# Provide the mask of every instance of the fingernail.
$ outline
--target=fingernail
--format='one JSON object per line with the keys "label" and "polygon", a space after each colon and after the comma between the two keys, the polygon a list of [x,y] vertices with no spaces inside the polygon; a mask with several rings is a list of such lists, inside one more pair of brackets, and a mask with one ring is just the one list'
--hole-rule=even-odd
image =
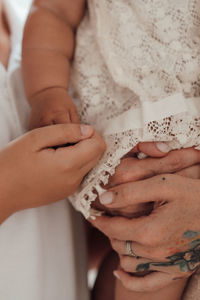
{"label": "fingernail", "polygon": [[93,130],[91,126],[85,125],[80,125],[80,127],[82,135],[82,136],[86,137],[84,136],[89,136],[92,132]]}
{"label": "fingernail", "polygon": [[120,280],[120,277],[117,271],[114,271],[113,274],[116,278]]}
{"label": "fingernail", "polygon": [[161,142],[157,142],[156,145],[157,149],[162,152],[164,153],[168,153],[171,149],[172,150],[166,143]]}
{"label": "fingernail", "polygon": [[99,197],[99,199],[101,204],[106,205],[111,204],[113,201],[114,196],[112,192],[107,192],[103,194]]}

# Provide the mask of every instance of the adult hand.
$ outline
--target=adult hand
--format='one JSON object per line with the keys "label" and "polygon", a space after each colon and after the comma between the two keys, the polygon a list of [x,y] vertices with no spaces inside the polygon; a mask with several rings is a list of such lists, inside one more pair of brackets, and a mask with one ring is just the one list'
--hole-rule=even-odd
{"label": "adult hand", "polygon": [[[2,222],[7,217],[16,211],[48,204],[62,199],[68,196],[74,192],[80,183],[82,179],[97,162],[105,150],[105,145],[102,139],[90,126],[67,124],[55,125],[33,130],[11,143],[0,152],[0,164],[1,168],[0,183],[0,203],[1,207],[0,220]],[[70,146],[64,147],[63,145],[71,143]]]}
{"label": "adult hand", "polygon": [[143,158],[145,155],[151,157],[163,157],[165,156],[172,150],[166,143],[162,142],[140,142],[142,143],[138,143],[129,153],[130,154],[139,153],[140,155],[139,157]]}
{"label": "adult hand", "polygon": [[200,161],[200,151],[196,150],[192,148],[177,150],[166,153],[158,152],[155,143],[141,143],[142,152],[148,155],[152,154],[155,158],[149,157],[143,160],[139,160],[135,157],[131,157],[131,152],[129,157],[124,158],[121,163],[117,168],[115,173],[110,179],[108,186],[108,188],[117,185],[133,181],[141,180],[147,178],[157,175],[167,173],[175,173],[179,172],[184,175],[183,170],[190,167],[197,165]]}
{"label": "adult hand", "polygon": [[[199,219],[200,205],[197,200],[200,195],[200,185],[198,180],[184,178],[180,176],[192,176],[194,178],[199,178],[199,167],[196,166],[179,172],[180,175],[169,175],[156,176],[152,178],[134,183],[129,181],[152,177],[155,173],[160,174],[164,171],[172,173],[198,163],[200,157],[199,152],[193,149],[187,149],[171,152],[167,157],[160,159],[147,159],[140,161],[134,158],[128,158],[123,161],[116,174],[111,181],[111,186],[124,182],[130,182],[110,189],[111,193],[102,195],[103,203],[107,202],[107,207],[114,209],[121,209],[125,207],[131,211],[133,207],[139,203],[154,202],[156,205],[153,214],[148,216],[136,219],[128,219],[117,217],[110,218],[105,216],[96,219],[93,224],[110,237],[114,248],[121,255],[125,255],[125,240],[129,240],[134,241],[133,245],[134,251],[138,256],[146,258],[138,260],[128,257],[122,257],[121,262],[123,269],[128,272],[132,272],[148,270],[158,271],[142,278],[133,277],[121,271],[117,273],[124,285],[128,288],[136,291],[140,291],[157,289],[171,282],[171,280],[184,276],[189,276],[199,266],[200,256],[198,251],[199,243],[199,234],[200,230]],[[112,199],[112,203],[108,204]]]}

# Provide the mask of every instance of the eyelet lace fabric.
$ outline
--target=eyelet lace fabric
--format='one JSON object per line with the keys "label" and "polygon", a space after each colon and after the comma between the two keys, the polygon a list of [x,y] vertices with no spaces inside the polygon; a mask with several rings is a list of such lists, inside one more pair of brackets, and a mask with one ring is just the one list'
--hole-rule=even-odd
{"label": "eyelet lace fabric", "polygon": [[[97,194],[101,194],[105,190],[101,187],[107,183],[110,175],[114,174],[116,166],[120,163],[120,159],[132,149],[138,142],[147,141],[163,141],[167,143],[174,149],[193,146],[200,150],[200,0],[136,0],[88,0],[88,7],[83,21],[77,33],[76,50],[71,75],[71,84],[74,96],[80,103],[79,110],[82,122],[90,124],[102,135],[107,145],[107,150],[95,168],[86,176],[77,192],[70,199],[75,208],[83,213],[86,218],[97,215],[98,212],[91,209],[91,204],[96,198]],[[196,299],[195,293],[189,292],[187,299]]]}
{"label": "eyelet lace fabric", "polygon": [[80,101],[80,114],[82,122],[90,124],[101,133],[107,144],[107,151],[94,169],[87,175],[79,189],[71,198],[72,204],[88,218],[93,212],[90,208],[98,193],[103,193],[102,185],[108,182],[109,175],[113,174],[122,157],[140,141],[165,141],[174,149],[200,145],[200,2],[196,0],[140,0],[136,1],[128,0],[89,0],[86,15],[78,31],[75,57],[72,68],[71,81],[74,97]]}

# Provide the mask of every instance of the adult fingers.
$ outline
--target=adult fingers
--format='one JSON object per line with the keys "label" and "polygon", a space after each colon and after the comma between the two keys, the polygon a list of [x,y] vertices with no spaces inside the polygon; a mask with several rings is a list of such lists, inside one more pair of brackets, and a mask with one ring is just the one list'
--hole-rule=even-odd
{"label": "adult fingers", "polygon": [[174,276],[173,274],[168,274],[160,272],[154,272],[150,274],[143,277],[140,277],[132,276],[128,274],[122,270],[118,270],[114,272],[114,275],[121,281],[125,288],[132,291],[137,292],[152,292],[162,288],[173,282]]}
{"label": "adult fingers", "polygon": [[[96,220],[91,220],[92,224],[96,227],[111,239],[116,239],[124,241],[128,240],[137,242],[143,245],[153,247],[175,247],[169,240],[169,235],[168,228],[172,227],[174,222],[174,218],[169,218],[172,208],[170,203],[165,203],[165,205],[158,206],[154,211],[154,212],[147,216],[143,216],[139,218],[128,219],[121,217],[109,217],[105,216],[97,217]],[[179,207],[172,213],[175,215],[178,213]],[[180,243],[180,248],[182,245]]]}
{"label": "adult fingers", "polygon": [[154,143],[156,142],[140,142],[142,143],[138,143],[129,153],[129,155],[137,153],[142,153],[146,155],[146,156],[155,157],[161,157],[166,156],[168,152],[172,150],[166,143],[160,142]]}
{"label": "adult fingers", "polygon": [[161,158],[148,158],[143,160],[139,160],[135,158],[129,157],[122,160],[120,165],[116,169],[114,176],[110,178],[109,186],[113,186],[118,184],[127,182],[132,181],[139,180],[161,174],[168,173],[174,173],[197,164],[200,162],[200,151],[196,150],[192,148],[187,148],[189,149],[184,149],[172,151],[165,157]]}
{"label": "adult fingers", "polygon": [[[170,245],[167,247],[157,247],[145,246],[141,244],[134,241],[132,242],[131,242],[130,246],[134,254],[138,257],[144,257],[151,260],[161,261],[165,261],[167,257],[168,257],[174,254],[174,253],[186,250],[188,248],[188,244],[182,245],[182,246],[181,250],[180,248],[170,247]],[[123,256],[128,254],[126,248],[126,241],[122,241],[115,239],[111,239],[111,244],[113,249],[121,256],[123,255]]]}
{"label": "adult fingers", "polygon": [[[146,168],[143,167],[144,163],[136,158],[128,157],[123,159],[122,158],[120,165],[116,168],[115,173],[112,177],[109,178],[109,182],[107,186],[106,185],[107,188],[115,186],[119,184],[125,183],[138,180],[143,179],[150,177],[153,171],[154,173],[153,169],[148,169],[148,167],[146,164]],[[148,159],[144,161],[148,164]]]}
{"label": "adult fingers", "polygon": [[82,163],[83,167],[82,165],[79,169],[82,177],[86,175],[97,163],[101,157],[102,155],[102,153],[98,154],[100,155],[96,155],[96,157],[92,160],[88,161],[87,163],[83,161]]}
{"label": "adult fingers", "polygon": [[176,274],[177,278],[179,276],[187,276],[191,275],[191,272],[184,272],[180,270],[180,266],[172,263],[168,260],[162,261],[158,261],[150,260],[145,258],[141,258],[137,259],[132,257],[126,256],[121,256],[120,259],[120,265],[124,271],[128,272],[129,273],[140,273],[152,271],[157,271],[170,274]]}
{"label": "adult fingers", "polygon": [[168,172],[175,172],[183,169],[184,168],[194,165],[200,162],[200,151],[196,150],[193,148],[188,148],[184,149],[174,150],[170,152],[169,152],[167,156],[163,157],[161,160],[162,163],[165,167],[165,164],[169,164],[169,168],[165,171]]}
{"label": "adult fingers", "polygon": [[[67,160],[70,161],[73,166],[77,168],[81,168],[89,164],[93,161],[98,161],[99,159],[102,155],[106,148],[106,146],[103,140],[100,135],[95,132],[93,136],[91,138],[83,140],[73,146],[72,146],[65,148],[58,149],[58,153],[63,161]],[[78,126],[80,125],[75,125]]]}
{"label": "adult fingers", "polygon": [[154,157],[162,157],[167,155],[169,151],[173,150],[165,143],[159,142],[155,143],[151,142],[143,142],[138,144],[138,148],[139,152],[146,154],[147,156]]}
{"label": "adult fingers", "polygon": [[134,236],[134,240],[146,245],[147,240],[146,239],[144,234],[143,236],[143,230],[141,230],[141,226],[143,226],[150,217],[151,216],[145,217],[147,216],[133,219],[129,219],[122,217],[115,217],[99,216],[101,217],[96,217],[96,219],[94,220],[90,218],[89,221],[97,228],[107,236],[111,239],[128,240],[133,240]]}
{"label": "adult fingers", "polygon": [[177,185],[183,184],[183,177],[176,175],[168,174],[166,175],[160,175],[144,180],[134,182],[130,182],[123,184],[117,186],[110,189],[106,192],[102,194],[99,198],[100,203],[105,206],[111,208],[123,208],[141,203],[150,202],[156,202],[165,200],[169,200],[173,198],[176,192],[177,197],[180,192],[181,194],[181,190],[177,189]]}
{"label": "adult fingers", "polygon": [[26,134],[29,138],[29,143],[33,145],[33,149],[35,146],[35,150],[39,150],[55,146],[64,145],[70,143],[76,143],[84,139],[91,137],[94,132],[94,131],[91,127],[86,125],[68,124],[61,124],[57,125],[54,125],[41,128],[35,129]]}
{"label": "adult fingers", "polygon": [[191,178],[194,179],[199,179],[200,177],[200,165],[197,165],[190,167],[182,170],[176,173],[178,175]]}
{"label": "adult fingers", "polygon": [[[122,159],[120,164],[116,169],[115,173],[109,180],[109,184],[106,186],[107,188],[115,186],[121,184],[129,182],[136,181],[152,177],[159,174],[163,174],[164,172],[161,171],[161,163],[160,159],[156,159],[148,158],[144,160],[140,160],[134,157],[127,157],[123,159]],[[166,173],[171,173],[169,172],[165,171],[167,172]]]}

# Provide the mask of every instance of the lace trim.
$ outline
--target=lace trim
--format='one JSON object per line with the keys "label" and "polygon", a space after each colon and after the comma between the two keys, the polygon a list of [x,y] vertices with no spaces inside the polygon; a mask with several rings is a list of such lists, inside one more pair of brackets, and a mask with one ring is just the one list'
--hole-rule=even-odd
{"label": "lace trim", "polygon": [[148,141],[163,141],[168,143],[172,149],[178,149],[184,147],[184,148],[194,146],[200,150],[200,117],[194,117],[187,114],[189,113],[183,113],[156,121],[152,121],[146,124],[143,129],[128,130],[124,132],[103,136],[107,144],[107,151],[94,169],[87,175],[78,191],[74,195],[70,197],[70,200],[76,209],[79,210],[87,219],[91,216],[95,217],[101,213],[91,209],[91,203],[97,198],[97,194],[100,195],[105,191],[101,186],[108,183],[109,176],[114,174],[116,168],[119,164],[122,157],[126,154],[139,142],[143,140]]}

